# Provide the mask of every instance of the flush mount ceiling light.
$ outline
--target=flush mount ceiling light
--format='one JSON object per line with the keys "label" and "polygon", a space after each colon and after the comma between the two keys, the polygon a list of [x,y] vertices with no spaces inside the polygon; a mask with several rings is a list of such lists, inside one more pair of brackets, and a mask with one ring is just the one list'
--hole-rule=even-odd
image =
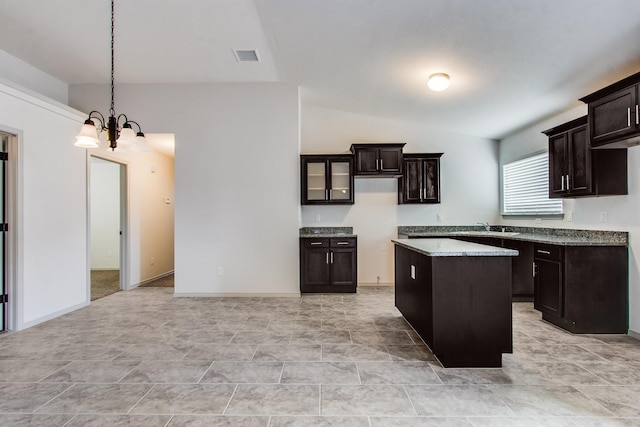
{"label": "flush mount ceiling light", "polygon": [[[75,146],[83,148],[99,148],[99,143],[98,132],[107,131],[107,135],[109,142],[109,148],[115,150],[120,143],[121,147],[130,146],[136,151],[149,151],[149,147],[140,126],[136,121],[129,120],[125,114],[116,115],[114,107],[114,1],[115,0],[111,0],[111,102],[108,121],[106,121],[103,115],[97,111],[91,111],[88,116],[76,138]],[[133,130],[132,125],[137,127],[137,133]],[[122,121],[122,128],[119,127]]]}
{"label": "flush mount ceiling light", "polygon": [[450,81],[449,75],[444,73],[435,73],[430,76],[428,81],[428,85],[431,90],[439,92],[444,90],[448,88]]}

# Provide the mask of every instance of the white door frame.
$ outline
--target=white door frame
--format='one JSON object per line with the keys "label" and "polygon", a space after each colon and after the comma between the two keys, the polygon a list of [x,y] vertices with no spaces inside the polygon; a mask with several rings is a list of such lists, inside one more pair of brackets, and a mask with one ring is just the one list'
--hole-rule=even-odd
{"label": "white door frame", "polygon": [[119,280],[120,290],[129,290],[129,235],[128,231],[129,221],[128,198],[128,169],[129,165],[127,161],[115,158],[99,153],[91,152],[87,150],[87,202],[88,206],[87,213],[87,250],[88,264],[87,298],[90,303],[91,295],[91,279],[90,281],[91,267],[90,251],[91,249],[91,157],[114,163],[120,165],[120,270],[120,275]]}
{"label": "white door frame", "polygon": [[7,147],[8,156],[5,187],[5,211],[7,224],[9,224],[5,249],[6,264],[5,287],[8,297],[6,321],[6,331],[17,330],[20,324],[18,317],[18,302],[22,300],[22,286],[17,286],[20,279],[18,275],[20,270],[19,265],[22,261],[19,255],[19,217],[18,213],[19,207],[18,199],[19,187],[19,175],[20,145],[17,140],[22,136],[19,131],[9,128],[3,127],[2,132],[9,135]]}

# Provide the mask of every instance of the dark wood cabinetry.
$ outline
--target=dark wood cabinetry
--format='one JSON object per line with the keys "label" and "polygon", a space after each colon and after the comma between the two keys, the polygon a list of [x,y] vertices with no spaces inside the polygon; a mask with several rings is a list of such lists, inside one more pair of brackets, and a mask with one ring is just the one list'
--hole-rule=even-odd
{"label": "dark wood cabinetry", "polygon": [[501,246],[505,248],[517,250],[520,254],[512,259],[512,301],[532,301],[534,296],[534,272],[533,274],[534,244],[531,242],[508,239],[503,239]]}
{"label": "dark wood cabinetry", "polygon": [[534,252],[534,273],[535,275],[534,308],[546,314],[558,317],[562,316],[563,300],[563,251],[561,247],[540,244],[536,244]]}
{"label": "dark wood cabinetry", "polygon": [[395,244],[395,305],[445,367],[501,367],[502,353],[512,352],[511,307],[510,289],[511,263],[510,257],[490,256],[427,256]]}
{"label": "dark wood cabinetry", "polygon": [[403,171],[398,183],[398,204],[406,204],[440,203],[440,158],[443,153],[425,153],[421,154],[414,153],[403,155]]}
{"label": "dark wood cabinetry", "polygon": [[353,156],[349,155],[301,155],[301,204],[306,205],[331,204],[353,204],[354,200],[353,187],[354,187]]}
{"label": "dark wood cabinetry", "polygon": [[618,246],[613,247],[595,246],[563,246],[543,244],[535,244],[534,252],[535,272],[535,291],[534,308],[542,312],[542,318],[547,321],[574,333],[628,333],[628,256],[626,247]]}
{"label": "dark wood cabinetry", "polygon": [[534,249],[534,244],[530,242],[495,237],[475,236],[455,236],[454,239],[470,242],[511,249],[518,250],[519,255],[512,258],[512,301],[532,301],[534,294],[533,253]]}
{"label": "dark wood cabinetry", "polygon": [[589,140],[589,129],[586,116],[580,118],[542,132],[549,136],[549,198],[556,198],[627,194],[627,148],[622,148],[607,150],[591,150]]}
{"label": "dark wood cabinetry", "polygon": [[589,127],[591,147],[596,148],[607,148],[626,147],[640,143],[640,115],[639,106],[640,72],[633,75],[584,97],[579,100],[588,104]]}
{"label": "dark wood cabinetry", "polygon": [[340,238],[334,237],[328,238],[321,237],[317,238],[300,238],[300,288],[302,293],[321,292],[339,293],[350,292],[356,292],[357,282],[357,237],[351,237]]}
{"label": "dark wood cabinetry", "polygon": [[355,159],[355,176],[379,177],[398,176],[402,173],[403,159],[402,150],[405,144],[399,143],[397,144],[351,144],[351,151],[354,155]]}

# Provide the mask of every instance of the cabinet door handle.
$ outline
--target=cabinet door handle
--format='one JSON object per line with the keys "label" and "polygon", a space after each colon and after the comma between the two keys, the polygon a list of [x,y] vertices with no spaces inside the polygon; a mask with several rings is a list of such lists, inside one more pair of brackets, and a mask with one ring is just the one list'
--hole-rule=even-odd
{"label": "cabinet door handle", "polygon": [[628,107],[628,122],[627,126],[630,127],[631,125],[631,109],[632,108]]}
{"label": "cabinet door handle", "polygon": [[333,264],[333,252],[331,252],[330,255],[330,263]]}
{"label": "cabinet door handle", "polygon": [[376,159],[376,168],[379,172],[380,168],[380,160],[378,159]]}
{"label": "cabinet door handle", "polygon": [[350,243],[348,242],[337,242],[337,245],[347,245]]}
{"label": "cabinet door handle", "polygon": [[639,111],[639,105],[637,104],[636,103],[635,110],[636,125],[640,124]]}
{"label": "cabinet door handle", "polygon": [[536,275],[536,267],[537,267],[535,263],[536,262],[532,262],[532,277],[535,277]]}
{"label": "cabinet door handle", "polygon": [[550,255],[551,253],[550,251],[542,250],[538,249],[537,252],[543,254]]}
{"label": "cabinet door handle", "polygon": [[561,191],[565,191],[565,176],[563,176],[565,175],[561,176]]}
{"label": "cabinet door handle", "polygon": [[310,245],[322,245],[322,242],[311,242]]}
{"label": "cabinet door handle", "polygon": [[570,176],[568,175],[566,175],[566,185],[568,192],[571,188],[570,187]]}
{"label": "cabinet door handle", "polygon": [[326,255],[326,264],[329,264],[329,252],[327,252]]}
{"label": "cabinet door handle", "polygon": [[325,189],[325,200],[327,200],[328,202],[329,198],[329,189]]}
{"label": "cabinet door handle", "polygon": [[380,171],[384,170],[383,169],[383,159],[380,159]]}

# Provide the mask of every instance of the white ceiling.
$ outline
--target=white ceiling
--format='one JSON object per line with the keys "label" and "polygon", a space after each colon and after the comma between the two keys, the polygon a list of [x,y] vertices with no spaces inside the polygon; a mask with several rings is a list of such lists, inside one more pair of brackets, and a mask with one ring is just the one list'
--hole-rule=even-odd
{"label": "white ceiling", "polygon": [[[300,85],[303,105],[314,105],[370,115],[417,122],[435,128],[498,139],[537,120],[581,104],[576,99],[628,75],[640,71],[640,0],[123,0],[116,0],[116,83],[148,83],[281,81]],[[0,0],[0,48],[69,84],[109,83],[110,0]],[[446,92],[436,93],[426,89],[426,78],[435,71],[451,74],[451,86]],[[237,63],[231,49],[258,49],[261,63]]]}

